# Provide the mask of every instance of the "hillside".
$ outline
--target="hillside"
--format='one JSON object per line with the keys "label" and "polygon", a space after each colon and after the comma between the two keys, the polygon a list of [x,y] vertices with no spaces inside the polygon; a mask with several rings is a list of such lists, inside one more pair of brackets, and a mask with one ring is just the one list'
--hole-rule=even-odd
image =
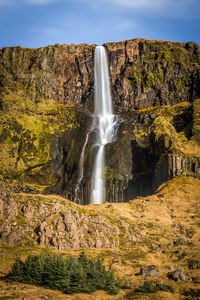
{"label": "hillside", "polygon": [[[64,296],[59,292],[51,291],[22,284],[7,284],[3,281],[0,282],[2,288],[0,296],[15,294],[22,298],[27,296],[32,300],[38,292],[41,298],[49,294],[48,299],[69,299],[112,299],[184,299],[184,294],[191,293],[195,294],[200,281],[199,270],[189,268],[189,261],[200,261],[199,253],[200,249],[199,214],[200,209],[199,204],[200,187],[199,180],[191,177],[180,177],[168,182],[158,189],[155,195],[136,199],[127,203],[108,203],[97,205],[78,206],[58,196],[33,195],[22,193],[7,192],[6,200],[1,201],[1,209],[3,204],[3,217],[1,214],[1,257],[0,270],[2,276],[6,274],[18,254],[24,257],[31,253],[38,253],[42,251],[54,251],[68,255],[77,254],[81,251],[79,247],[83,248],[89,257],[104,257],[107,266],[112,266],[116,276],[129,283],[132,289],[121,291],[118,296],[110,296],[98,291],[94,295]],[[142,284],[145,279],[155,281],[161,281],[175,288],[175,293],[159,292],[155,294],[138,295],[133,293],[133,289]],[[159,268],[159,276],[136,276],[142,266],[148,266],[153,265]],[[167,279],[167,272],[183,268],[185,279],[179,282]]]}

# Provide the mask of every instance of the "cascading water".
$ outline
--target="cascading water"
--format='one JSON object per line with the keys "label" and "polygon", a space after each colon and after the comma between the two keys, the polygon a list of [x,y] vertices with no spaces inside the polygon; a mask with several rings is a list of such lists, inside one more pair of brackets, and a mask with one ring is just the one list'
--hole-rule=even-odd
{"label": "cascading water", "polygon": [[95,85],[95,107],[92,127],[97,131],[96,139],[96,143],[97,151],[95,159],[94,168],[91,183],[91,192],[90,203],[98,204],[105,201],[105,193],[104,170],[104,148],[106,144],[114,141],[116,131],[117,123],[117,117],[113,113],[112,101],[110,85],[109,76],[108,62],[106,50],[103,46],[97,46],[95,49],[95,63],[94,67]]}

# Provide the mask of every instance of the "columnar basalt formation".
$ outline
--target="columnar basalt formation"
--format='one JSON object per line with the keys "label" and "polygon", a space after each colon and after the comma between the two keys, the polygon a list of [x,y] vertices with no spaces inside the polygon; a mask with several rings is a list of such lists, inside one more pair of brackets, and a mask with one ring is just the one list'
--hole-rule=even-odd
{"label": "columnar basalt formation", "polygon": [[[105,44],[109,55],[111,83],[115,111],[119,116],[120,124],[117,141],[105,146],[107,201],[114,202],[123,202],[140,195],[152,194],[161,183],[173,177],[183,175],[199,176],[199,153],[200,133],[199,127],[200,113],[200,46],[194,43],[174,43],[166,41],[153,41],[141,39],[134,39],[129,41]],[[0,171],[3,178],[17,180],[18,188],[25,191],[36,192],[41,189],[49,193],[61,193],[74,202],[76,194],[78,179],[80,175],[80,155],[92,120],[94,92],[94,67],[93,60],[95,45],[80,44],[82,45],[57,45],[36,49],[25,49],[18,47],[7,47],[0,50],[0,88],[1,92],[0,103],[0,119],[2,126],[0,133],[0,145],[2,155],[0,159]],[[82,180],[79,184],[76,203],[88,204],[92,169],[90,151],[94,135],[90,135],[82,163],[84,167]]]}

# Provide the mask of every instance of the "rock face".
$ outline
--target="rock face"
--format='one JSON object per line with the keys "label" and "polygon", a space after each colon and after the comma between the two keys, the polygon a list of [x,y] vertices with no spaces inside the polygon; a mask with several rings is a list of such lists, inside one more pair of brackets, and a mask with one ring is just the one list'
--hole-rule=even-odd
{"label": "rock face", "polygon": [[95,45],[82,44],[78,45],[70,44],[72,45],[57,45],[36,49],[16,47],[6,47],[0,50],[0,63],[1,67],[0,71],[1,77],[1,87],[17,91],[20,87],[26,94],[31,94],[32,99],[36,100],[43,99],[52,99],[59,102],[66,103],[77,103],[80,105],[92,99],[93,81],[93,53]]}
{"label": "rock face", "polygon": [[[47,193],[55,193],[64,195],[69,199],[77,203],[87,204],[89,200],[90,186],[95,149],[91,147],[95,132],[90,134],[86,146],[85,141],[90,128],[92,120],[94,91],[93,87],[94,77],[93,56],[95,45],[80,44],[82,45],[57,45],[36,49],[25,49],[18,47],[0,49],[0,87],[1,95],[0,102],[2,130],[0,132],[0,144],[2,156],[0,158],[0,173],[7,179],[17,178],[21,190],[35,191],[34,184],[42,190],[45,185]],[[105,146],[105,158],[106,162],[105,173],[107,192],[107,202],[124,202],[140,195],[145,196],[153,193],[160,184],[176,176],[189,176],[200,177],[200,160],[199,155],[200,133],[199,125],[200,113],[200,47],[194,43],[175,43],[164,41],[153,41],[141,39],[134,39],[129,41],[105,44],[108,54],[110,65],[111,85],[115,110],[119,117],[120,122],[117,141]]]}
{"label": "rock face", "polygon": [[8,185],[0,181],[0,239],[12,246],[24,244],[29,245],[38,245],[45,247],[62,250],[62,249],[79,248],[113,248],[122,245],[125,238],[128,245],[134,245],[136,241],[140,239],[135,237],[133,231],[137,232],[131,224],[123,219],[115,221],[104,215],[95,213],[95,211],[88,211],[83,209],[79,206],[71,203],[65,199],[54,196],[35,195],[29,195],[27,199],[27,194],[14,194],[9,189]]}
{"label": "rock face", "polygon": [[[165,41],[155,41],[140,39],[134,39],[122,42],[110,43],[103,45],[107,48],[110,64],[110,69],[114,103],[117,111],[129,111],[133,109],[158,105],[174,105],[180,102],[187,101],[191,101],[196,98],[200,97],[200,89],[199,85],[200,75],[200,49],[199,45],[191,42],[186,44],[182,43],[176,43]],[[53,99],[57,101],[66,103],[70,102],[85,106],[92,109],[91,102],[93,102],[93,87],[94,77],[93,56],[95,45],[79,44],[81,45],[61,45],[57,45],[34,49],[15,47],[6,47],[0,50],[1,80],[1,86],[16,90],[22,87],[26,93],[30,93],[34,99],[40,98],[49,99]]]}
{"label": "rock face", "polygon": [[141,39],[136,39],[123,42],[111,43],[105,44],[109,54],[114,101],[116,105],[117,110],[122,111],[128,111],[139,108],[160,105],[174,105],[183,101],[191,101],[195,98],[199,98],[200,92],[199,82],[200,78],[199,64],[200,62],[200,49],[198,44],[192,43],[173,43],[166,41],[153,41]]}

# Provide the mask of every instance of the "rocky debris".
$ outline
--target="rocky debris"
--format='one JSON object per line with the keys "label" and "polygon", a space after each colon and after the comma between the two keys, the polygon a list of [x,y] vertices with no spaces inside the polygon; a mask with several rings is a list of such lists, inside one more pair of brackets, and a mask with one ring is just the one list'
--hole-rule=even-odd
{"label": "rocky debris", "polygon": [[200,269],[200,261],[198,260],[189,260],[188,263],[188,268],[191,269],[195,270],[196,269]]}
{"label": "rocky debris", "polygon": [[[36,245],[38,244],[43,247],[47,247],[60,250],[72,248],[110,248],[120,246],[122,233],[123,231],[123,238],[132,246],[138,238],[134,236],[132,228],[127,222],[122,219],[116,224],[104,216],[87,212],[78,207],[71,207],[69,201],[59,202],[55,200],[48,201],[48,196],[40,196],[37,203],[31,195],[25,195],[31,200],[21,201],[15,201],[11,198],[2,200],[0,198],[0,218],[5,221],[0,223],[0,235],[2,240],[12,246],[18,245],[26,243]],[[15,194],[16,197],[20,197],[20,194]]]}
{"label": "rocky debris", "polygon": [[159,275],[159,270],[157,266],[153,265],[149,265],[151,266],[147,266],[141,267],[141,268],[138,274],[136,275],[141,276],[159,276],[160,274]]}
{"label": "rocky debris", "polygon": [[187,239],[184,237],[179,237],[181,238],[177,238],[176,241],[173,242],[173,244],[177,246],[178,245],[182,245],[187,243]]}
{"label": "rocky debris", "polygon": [[167,275],[167,276],[170,280],[177,281],[185,281],[185,277],[184,273],[183,268],[179,268],[181,269],[178,269],[172,272],[168,272]]}

